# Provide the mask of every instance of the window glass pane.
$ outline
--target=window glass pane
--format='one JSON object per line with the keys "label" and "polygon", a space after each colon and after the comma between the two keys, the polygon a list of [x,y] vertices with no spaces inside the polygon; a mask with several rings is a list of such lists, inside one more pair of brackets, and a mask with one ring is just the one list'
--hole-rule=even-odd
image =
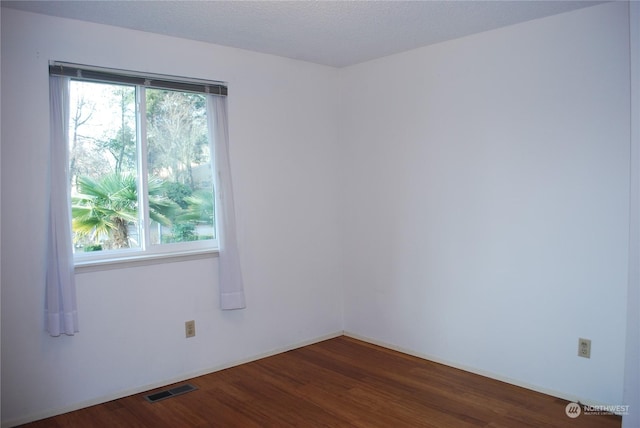
{"label": "window glass pane", "polygon": [[150,236],[151,244],[162,244],[195,241],[215,238],[213,185],[210,150],[207,135],[206,100],[204,95],[168,90],[146,89],[148,182],[149,215],[151,220]]}
{"label": "window glass pane", "polygon": [[135,86],[75,81],[71,81],[70,92],[70,112],[69,135],[70,184],[72,199],[73,239],[76,252],[115,250],[140,247],[140,239],[137,188],[137,170]]}

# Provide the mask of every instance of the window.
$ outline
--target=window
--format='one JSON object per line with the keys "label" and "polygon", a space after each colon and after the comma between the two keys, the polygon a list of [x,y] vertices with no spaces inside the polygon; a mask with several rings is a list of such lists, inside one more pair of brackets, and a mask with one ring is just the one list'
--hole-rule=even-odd
{"label": "window", "polygon": [[[49,71],[70,76],[69,99],[69,182],[71,197],[72,235],[75,261],[117,259],[141,255],[150,255],[213,249],[217,248],[211,137],[207,107],[208,85],[186,83],[168,78],[119,74],[101,69],[71,69],[67,66],[51,66]],[[208,82],[217,90],[227,89],[213,82]]]}

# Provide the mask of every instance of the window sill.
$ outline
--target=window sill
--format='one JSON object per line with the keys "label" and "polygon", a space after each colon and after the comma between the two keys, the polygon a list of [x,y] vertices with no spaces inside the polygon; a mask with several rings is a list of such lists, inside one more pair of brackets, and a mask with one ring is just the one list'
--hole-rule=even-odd
{"label": "window sill", "polygon": [[77,274],[99,271],[128,268],[133,267],[186,261],[211,258],[217,258],[219,253],[218,249],[201,249],[203,250],[182,251],[157,254],[147,254],[108,259],[106,260],[76,260],[74,272]]}

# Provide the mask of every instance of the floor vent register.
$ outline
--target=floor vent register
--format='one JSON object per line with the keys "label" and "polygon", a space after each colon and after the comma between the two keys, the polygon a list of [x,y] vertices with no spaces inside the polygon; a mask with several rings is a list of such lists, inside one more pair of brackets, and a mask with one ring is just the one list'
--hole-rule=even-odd
{"label": "floor vent register", "polygon": [[157,392],[145,396],[146,400],[153,403],[159,401],[175,396],[184,394],[198,389],[196,387],[190,384],[185,384],[170,389]]}

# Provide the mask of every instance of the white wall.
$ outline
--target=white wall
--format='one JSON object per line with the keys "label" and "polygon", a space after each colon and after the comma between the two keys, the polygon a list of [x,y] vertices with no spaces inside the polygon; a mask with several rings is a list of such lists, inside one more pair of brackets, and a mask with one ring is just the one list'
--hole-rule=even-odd
{"label": "white wall", "polygon": [[[349,169],[344,178],[345,234],[345,328],[346,332],[468,369],[584,402],[620,404],[622,400],[626,313],[629,187],[629,101],[628,6],[624,3],[610,3],[467,37],[354,66],[345,70],[340,135]],[[576,357],[578,336],[592,339],[591,359]]]}
{"label": "white wall", "polygon": [[[342,288],[338,253],[335,248],[339,235],[335,197],[339,183],[328,167],[337,158],[337,102],[331,89],[339,82],[337,69],[174,38],[2,9],[2,208],[2,422],[7,425],[158,384],[342,332],[340,292]],[[48,63],[50,59],[109,67],[225,81],[229,81],[230,137],[248,309],[226,313],[218,310],[217,283],[217,258],[76,275],[81,332],[73,337],[50,338],[44,333],[43,310],[45,181],[48,134]],[[184,339],[184,321],[196,319],[197,337]]]}

